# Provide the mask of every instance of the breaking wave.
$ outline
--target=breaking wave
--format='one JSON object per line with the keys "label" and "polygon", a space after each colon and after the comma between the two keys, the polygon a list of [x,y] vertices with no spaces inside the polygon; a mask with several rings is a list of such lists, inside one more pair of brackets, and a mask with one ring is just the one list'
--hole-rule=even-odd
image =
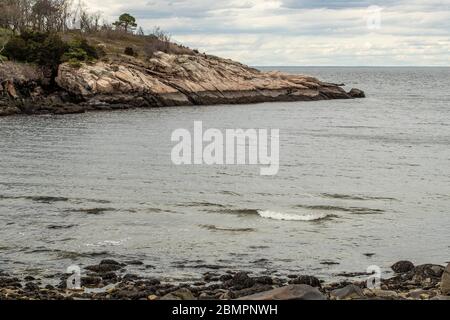
{"label": "breaking wave", "polygon": [[327,214],[324,213],[320,214],[304,214],[306,215],[290,214],[286,213],[267,210],[259,210],[257,211],[260,216],[264,218],[276,220],[291,221],[316,221],[328,219],[335,217],[337,217],[335,215]]}

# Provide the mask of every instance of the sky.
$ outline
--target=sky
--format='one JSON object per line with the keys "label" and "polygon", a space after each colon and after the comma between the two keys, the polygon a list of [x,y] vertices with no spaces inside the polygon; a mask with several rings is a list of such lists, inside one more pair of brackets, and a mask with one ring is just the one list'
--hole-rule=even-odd
{"label": "sky", "polygon": [[376,1],[354,0],[151,0],[84,0],[90,11],[100,11],[109,22],[114,21],[120,13],[128,12],[136,17],[138,24],[147,32],[151,32],[156,25],[171,34],[173,40],[204,52],[236,60],[255,66],[450,66],[450,0],[382,0]]}

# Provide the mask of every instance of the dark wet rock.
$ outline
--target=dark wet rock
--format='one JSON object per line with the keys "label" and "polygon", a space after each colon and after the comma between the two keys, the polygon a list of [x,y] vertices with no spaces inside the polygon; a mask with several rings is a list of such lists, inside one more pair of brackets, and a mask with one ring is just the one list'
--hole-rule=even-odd
{"label": "dark wet rock", "polygon": [[24,289],[28,291],[39,291],[39,286],[35,283],[31,282],[27,282],[29,283],[26,283]]}
{"label": "dark wet rock", "polygon": [[206,289],[204,290],[210,291],[219,290],[217,289],[222,289],[224,286],[221,284],[216,283],[214,284],[210,284],[204,288]]}
{"label": "dark wet rock", "polygon": [[148,286],[152,286],[159,285],[161,284],[160,280],[159,280],[155,278],[147,278],[142,282],[144,283]]}
{"label": "dark wet rock", "polygon": [[12,287],[15,288],[21,288],[22,286],[19,279],[15,277],[0,277],[0,288]]}
{"label": "dark wet rock", "polygon": [[325,265],[339,265],[339,264],[338,262],[330,261],[324,261],[320,262],[320,264]]}
{"label": "dark wet rock", "polygon": [[160,300],[196,300],[194,296],[190,290],[186,288],[181,288],[177,290],[169,293],[160,298],[162,299]]}
{"label": "dark wet rock", "polygon": [[227,274],[220,276],[219,279],[221,282],[225,282],[232,279],[234,277],[230,274]]}
{"label": "dark wet rock", "polygon": [[394,272],[399,273],[405,273],[409,272],[414,269],[414,265],[412,262],[408,261],[399,261],[392,265],[391,268]]}
{"label": "dark wet rock", "polygon": [[110,211],[115,211],[115,209],[113,208],[90,208],[86,209],[82,209],[70,210],[72,212],[84,213],[90,215],[98,215],[103,214]]}
{"label": "dark wet rock", "polygon": [[75,224],[72,224],[68,225],[50,225],[46,227],[49,229],[57,230],[64,229],[68,229],[72,228],[76,226]]}
{"label": "dark wet rock", "polygon": [[352,88],[348,93],[350,97],[357,98],[365,98],[365,94],[364,91],[354,88]]}
{"label": "dark wet rock", "polygon": [[441,291],[443,295],[449,295],[450,297],[450,263],[449,263],[444,271],[442,275],[440,287]]}
{"label": "dark wet rock", "polygon": [[340,272],[342,273],[337,273],[336,276],[343,277],[352,278],[364,276],[370,275],[369,273],[365,272]]}
{"label": "dark wet rock", "polygon": [[37,280],[32,276],[27,276],[23,279],[26,281],[32,281]]}
{"label": "dark wet rock", "polygon": [[252,279],[258,284],[269,285],[273,285],[274,283],[274,281],[272,277],[268,276],[259,276],[261,277],[256,277]]}
{"label": "dark wet rock", "polygon": [[147,298],[151,293],[144,291],[135,290],[131,289],[133,290],[118,290],[112,293],[111,296],[116,299],[133,300],[147,299]]}
{"label": "dark wet rock", "polygon": [[200,264],[193,267],[197,268],[206,269],[217,270],[225,268],[224,266],[218,265],[204,264]]}
{"label": "dark wet rock", "polygon": [[316,287],[321,288],[321,284],[320,280],[313,276],[306,275],[302,275],[290,281],[289,280],[289,284],[304,284],[309,285],[313,287]]}
{"label": "dark wet rock", "polygon": [[351,284],[339,289],[336,289],[330,292],[330,297],[335,299],[338,300],[349,300],[360,299],[364,299],[366,298],[364,294],[362,289],[360,287],[353,284]]}
{"label": "dark wet rock", "polygon": [[131,261],[126,261],[125,264],[130,265],[144,265],[144,263],[142,261],[138,260],[129,260]]}
{"label": "dark wet rock", "polygon": [[326,300],[326,297],[316,288],[306,285],[303,284],[299,285],[291,285],[284,287],[278,288],[268,291],[244,297],[239,298],[238,300]]}
{"label": "dark wet rock", "polygon": [[255,285],[249,288],[239,290],[235,291],[230,291],[232,292],[234,297],[236,298],[248,296],[259,293],[269,291],[275,288],[271,285],[259,284],[255,284]]}
{"label": "dark wet rock", "polygon": [[239,290],[252,287],[255,283],[255,280],[248,276],[248,274],[244,272],[240,272],[236,274],[235,274],[231,280],[227,281],[224,285],[227,287],[231,287],[235,290]]}
{"label": "dark wet rock", "polygon": [[101,278],[104,280],[111,282],[112,281],[117,281],[120,277],[114,272],[109,272],[101,274]]}
{"label": "dark wet rock", "polygon": [[215,282],[219,281],[220,277],[219,275],[215,273],[208,272],[204,274],[203,279],[204,281],[209,282]]}
{"label": "dark wet rock", "polygon": [[122,269],[122,266],[118,264],[109,264],[101,263],[98,265],[93,265],[85,267],[86,270],[92,271],[98,273],[106,273],[119,270]]}
{"label": "dark wet rock", "polygon": [[81,286],[84,287],[98,287],[100,286],[102,282],[102,278],[101,277],[91,276],[87,276],[85,277],[81,277]]}
{"label": "dark wet rock", "polygon": [[376,253],[364,253],[363,255],[370,258],[376,255],[374,254]]}
{"label": "dark wet rock", "polygon": [[131,282],[136,281],[140,279],[141,279],[141,277],[137,275],[133,274],[126,274],[122,277],[122,281],[125,282]]}
{"label": "dark wet rock", "polygon": [[445,269],[443,266],[431,264],[420,265],[415,267],[407,276],[412,276],[411,280],[417,283],[421,283],[423,287],[424,286],[433,286],[439,283],[443,274]]}
{"label": "dark wet rock", "polygon": [[111,265],[124,266],[124,264],[122,264],[114,260],[110,259],[106,259],[102,260],[99,264],[100,265]]}

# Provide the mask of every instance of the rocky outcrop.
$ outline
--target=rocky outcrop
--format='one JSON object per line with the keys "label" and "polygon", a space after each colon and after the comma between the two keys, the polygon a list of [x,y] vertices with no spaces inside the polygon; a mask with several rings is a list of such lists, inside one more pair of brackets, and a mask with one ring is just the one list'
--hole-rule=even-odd
{"label": "rocky outcrop", "polygon": [[[313,77],[275,72],[263,72],[233,61],[205,55],[173,55],[159,52],[147,61],[128,56],[111,56],[105,61],[98,61],[75,68],[68,64],[61,64],[56,79],[46,79],[42,72],[35,67],[10,63],[0,65],[0,94],[4,103],[0,103],[0,114],[27,113],[73,113],[86,111],[136,107],[154,107],[188,105],[238,104],[278,101],[303,101],[333,99],[346,99],[364,97],[364,92],[354,88],[348,93],[339,85],[320,81]],[[20,67],[20,72],[12,71],[11,66]],[[17,73],[21,76],[10,76]]]}
{"label": "rocky outcrop", "polygon": [[444,271],[442,275],[440,287],[441,287],[441,291],[443,295],[449,295],[450,297],[450,263],[449,263]]}
{"label": "rocky outcrop", "polygon": [[323,82],[311,77],[273,72],[265,73],[233,61],[212,56],[196,55],[171,55],[160,52],[147,62],[130,57],[122,57],[120,61],[100,62],[90,65],[84,65],[78,69],[74,69],[67,65],[62,65],[56,80],[60,87],[78,96],[89,105],[106,105],[127,103],[138,106],[198,105],[240,103],[249,103],[269,101],[288,101],[334,99],[354,97],[337,85]]}

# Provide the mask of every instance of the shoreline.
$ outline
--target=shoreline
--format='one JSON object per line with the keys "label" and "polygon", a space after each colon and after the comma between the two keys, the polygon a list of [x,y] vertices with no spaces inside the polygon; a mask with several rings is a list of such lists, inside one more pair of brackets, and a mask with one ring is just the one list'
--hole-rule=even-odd
{"label": "shoreline", "polygon": [[[203,273],[201,281],[168,282],[155,278],[135,275],[127,272],[127,265],[141,265],[142,261],[130,261],[124,263],[109,259],[100,261],[97,265],[86,266],[82,271],[79,284],[81,289],[67,290],[67,280],[71,274],[55,274],[54,278],[59,279],[59,284],[55,286],[43,283],[44,279],[25,275],[20,278],[10,275],[6,272],[0,270],[0,300],[18,299],[31,300],[59,300],[63,299],[76,300],[450,300],[450,264],[446,267],[440,265],[428,264],[414,266],[410,261],[399,261],[392,266],[395,276],[385,279],[376,284],[375,280],[355,279],[362,276],[371,277],[366,272],[346,274],[348,280],[325,282],[312,275],[296,274],[281,276],[271,276],[234,270],[220,271],[216,270]],[[374,289],[367,288],[367,283],[374,283]]]}

